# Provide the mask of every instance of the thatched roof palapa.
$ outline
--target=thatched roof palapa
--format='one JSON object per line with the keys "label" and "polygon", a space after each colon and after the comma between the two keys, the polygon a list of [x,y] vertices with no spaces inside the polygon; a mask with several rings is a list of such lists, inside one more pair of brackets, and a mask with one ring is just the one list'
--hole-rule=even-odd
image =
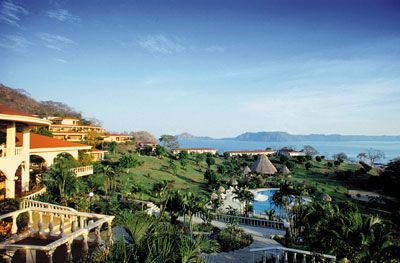
{"label": "thatched roof palapa", "polygon": [[243,176],[244,175],[247,175],[251,173],[251,169],[247,166],[245,166],[242,171]]}
{"label": "thatched roof palapa", "polygon": [[280,173],[284,175],[290,174],[291,172],[285,164],[280,170]]}
{"label": "thatched roof palapa", "polygon": [[277,170],[274,166],[266,156],[267,155],[260,155],[260,156],[256,162],[251,166],[251,171],[253,172],[257,172],[263,174],[274,174],[278,171]]}

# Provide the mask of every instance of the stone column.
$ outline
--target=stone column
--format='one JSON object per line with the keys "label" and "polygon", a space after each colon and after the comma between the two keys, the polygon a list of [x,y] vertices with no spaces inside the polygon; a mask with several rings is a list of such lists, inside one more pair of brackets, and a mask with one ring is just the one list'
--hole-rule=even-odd
{"label": "stone column", "polygon": [[30,142],[30,131],[29,127],[23,127],[23,147],[24,165],[22,169],[21,178],[22,192],[26,192],[29,191],[29,187],[30,171],[29,172],[30,164],[29,152]]}
{"label": "stone column", "polygon": [[87,253],[89,248],[88,245],[88,232],[84,232],[82,235],[82,251],[85,255]]}
{"label": "stone column", "polygon": [[26,263],[36,263],[36,250],[25,250],[26,254]]}
{"label": "stone column", "polygon": [[60,227],[59,225],[60,235],[61,237],[65,236],[64,229],[65,229],[64,222],[64,215],[61,214],[60,217]]}
{"label": "stone column", "polygon": [[17,223],[17,219],[18,215],[16,214],[12,216],[12,224],[11,233],[12,235],[16,235],[18,230]]}
{"label": "stone column", "polygon": [[17,252],[14,250],[7,250],[5,254],[2,255],[3,259],[5,259],[7,263],[12,263],[12,259],[14,255]]}
{"label": "stone column", "polygon": [[101,229],[102,225],[98,225],[100,226],[96,227],[95,232],[96,237],[95,241],[97,244],[101,244],[103,242],[101,238]]}
{"label": "stone column", "polygon": [[54,249],[46,251],[45,252],[45,253],[48,258],[48,263],[53,263],[53,259]]}
{"label": "stone column", "polygon": [[53,235],[55,234],[54,231],[54,214],[52,213],[50,213],[49,218],[49,235]]}
{"label": "stone column", "polygon": [[67,262],[71,262],[71,263],[73,262],[72,247],[73,243],[73,239],[66,242],[66,260]]}
{"label": "stone column", "polygon": [[33,233],[35,232],[35,229],[33,227],[34,225],[33,220],[32,211],[28,211],[29,220],[28,223],[29,231]]}

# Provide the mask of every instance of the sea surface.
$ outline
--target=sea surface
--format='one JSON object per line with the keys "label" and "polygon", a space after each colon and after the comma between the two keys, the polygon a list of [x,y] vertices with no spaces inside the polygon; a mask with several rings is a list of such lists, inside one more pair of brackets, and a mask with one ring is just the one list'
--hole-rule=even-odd
{"label": "sea surface", "polygon": [[376,163],[388,163],[391,159],[400,158],[400,141],[335,141],[324,142],[320,141],[316,142],[310,141],[284,142],[249,141],[223,140],[194,140],[179,140],[180,147],[185,148],[212,148],[217,149],[220,154],[227,151],[248,150],[263,150],[269,147],[276,150],[286,146],[298,150],[303,149],[304,145],[310,145],[319,151],[320,155],[325,155],[326,159],[331,159],[334,154],[342,152],[346,154],[350,159],[357,160],[357,155],[363,152],[367,152],[369,148],[376,149],[385,152],[385,158],[376,161]]}

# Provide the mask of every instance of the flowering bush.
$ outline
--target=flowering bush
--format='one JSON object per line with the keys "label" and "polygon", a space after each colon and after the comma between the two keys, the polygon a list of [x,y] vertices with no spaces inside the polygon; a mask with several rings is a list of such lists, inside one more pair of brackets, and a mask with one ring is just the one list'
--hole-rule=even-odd
{"label": "flowering bush", "polygon": [[2,241],[8,238],[10,235],[12,224],[11,222],[1,221],[0,224],[0,241]]}

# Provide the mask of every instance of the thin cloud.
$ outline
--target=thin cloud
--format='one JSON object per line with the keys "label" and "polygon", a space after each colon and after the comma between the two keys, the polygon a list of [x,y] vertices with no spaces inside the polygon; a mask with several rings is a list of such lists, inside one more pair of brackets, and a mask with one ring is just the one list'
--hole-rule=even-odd
{"label": "thin cloud", "polygon": [[82,20],[77,16],[71,14],[68,10],[62,9],[57,9],[55,10],[50,10],[46,12],[46,15],[50,18],[55,19],[62,22],[78,22]]}
{"label": "thin cloud", "polygon": [[65,63],[63,64],[67,63],[67,61],[63,59],[57,58],[53,60],[60,63]]}
{"label": "thin cloud", "polygon": [[204,49],[206,52],[211,53],[220,52],[224,52],[225,50],[224,48],[218,45],[215,45],[208,47]]}
{"label": "thin cloud", "polygon": [[65,47],[73,45],[77,45],[78,44],[74,41],[66,37],[59,35],[55,35],[47,33],[38,33],[37,35],[41,40],[45,42],[45,47],[47,47],[47,48],[59,51],[63,51],[63,47]]}
{"label": "thin cloud", "polygon": [[185,52],[187,48],[182,45],[179,40],[175,39],[170,39],[165,36],[161,34],[157,34],[159,35],[150,35],[143,38],[138,42],[139,45],[146,50],[152,53],[170,54],[174,53],[178,53]]}
{"label": "thin cloud", "polygon": [[0,47],[6,48],[17,52],[26,52],[31,44],[32,45],[34,44],[25,38],[21,36],[17,35],[4,35],[1,41],[0,42]]}
{"label": "thin cloud", "polygon": [[23,15],[28,15],[29,13],[27,9],[23,7],[13,3],[12,1],[4,1],[0,6],[0,21],[7,24],[15,26],[20,27],[19,23],[21,19],[20,16]]}

